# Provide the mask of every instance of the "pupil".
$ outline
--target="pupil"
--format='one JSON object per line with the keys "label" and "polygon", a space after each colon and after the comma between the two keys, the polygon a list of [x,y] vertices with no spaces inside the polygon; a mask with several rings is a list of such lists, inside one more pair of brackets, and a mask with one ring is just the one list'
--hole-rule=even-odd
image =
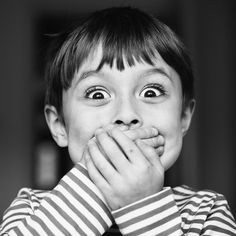
{"label": "pupil", "polygon": [[154,91],[150,90],[149,90],[145,92],[145,97],[155,97],[156,95]]}
{"label": "pupil", "polygon": [[98,92],[94,94],[92,98],[95,99],[103,99],[104,97],[102,93],[100,92]]}

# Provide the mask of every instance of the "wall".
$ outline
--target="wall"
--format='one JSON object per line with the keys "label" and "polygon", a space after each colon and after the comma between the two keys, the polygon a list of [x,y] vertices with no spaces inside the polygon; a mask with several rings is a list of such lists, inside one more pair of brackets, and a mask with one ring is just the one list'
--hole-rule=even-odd
{"label": "wall", "polygon": [[1,106],[0,125],[1,129],[0,140],[0,181],[1,185],[0,204],[0,214],[8,206],[18,191],[21,187],[30,185],[31,171],[31,140],[32,136],[31,123],[31,103],[32,99],[31,88],[32,79],[31,75],[32,55],[31,22],[29,13],[25,7],[9,1],[3,5],[3,1],[0,6],[1,24],[1,41],[0,45],[1,49],[0,63],[1,73],[0,72],[1,79],[0,108]]}
{"label": "wall", "polygon": [[193,54],[197,81],[196,85],[197,89],[197,107],[195,115],[194,130],[192,137],[194,137],[194,147],[190,146],[191,148],[185,147],[186,153],[186,160],[190,155],[194,160],[195,170],[191,164],[183,171],[186,179],[194,173],[193,185],[195,185],[199,188],[205,188],[212,189],[225,195],[229,202],[233,212],[236,213],[236,197],[235,184],[236,174],[234,170],[236,165],[235,156],[236,151],[235,146],[236,135],[235,116],[235,104],[236,98],[235,91],[235,72],[234,59],[236,50],[235,45],[236,30],[235,19],[235,9],[233,1],[225,1],[221,0],[213,1],[182,1],[182,25],[184,26],[186,39]]}

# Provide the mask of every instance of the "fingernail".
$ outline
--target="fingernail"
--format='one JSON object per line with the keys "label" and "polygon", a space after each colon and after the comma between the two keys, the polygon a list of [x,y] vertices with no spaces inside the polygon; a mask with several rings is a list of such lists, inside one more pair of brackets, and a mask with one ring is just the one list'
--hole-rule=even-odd
{"label": "fingernail", "polygon": [[164,148],[165,147],[161,146],[157,148],[157,152],[159,156],[162,156],[164,152]]}

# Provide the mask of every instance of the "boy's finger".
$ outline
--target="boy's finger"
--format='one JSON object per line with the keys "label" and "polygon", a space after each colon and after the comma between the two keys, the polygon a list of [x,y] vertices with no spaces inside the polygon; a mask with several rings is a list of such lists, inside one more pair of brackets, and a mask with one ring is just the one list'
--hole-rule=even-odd
{"label": "boy's finger", "polygon": [[98,170],[94,164],[94,163],[91,158],[90,154],[87,151],[84,156],[85,158],[85,164],[87,168],[89,175],[89,176],[93,182],[99,189],[103,190],[108,189],[110,188],[109,184],[104,178]]}
{"label": "boy's finger", "polygon": [[109,136],[107,132],[101,129],[96,131],[95,136],[99,145],[99,146],[103,151],[108,159],[113,165],[116,170],[120,173],[126,168],[129,163],[125,155],[113,138]]}
{"label": "boy's finger", "polygon": [[163,136],[159,135],[157,136],[152,138],[146,139],[141,139],[143,142],[150,146],[155,147],[153,148],[158,148],[160,146],[164,146],[165,142]]}
{"label": "boy's finger", "polygon": [[[106,158],[102,153],[94,140],[90,140],[88,143],[88,152],[92,162],[93,162],[93,164],[96,168],[102,175],[107,181],[111,179],[116,173],[116,171],[109,161]],[[86,161],[89,161],[90,159],[86,159]],[[85,157],[88,158],[88,156]]]}
{"label": "boy's finger", "polygon": [[156,151],[159,157],[161,157],[163,155],[164,151],[164,146],[161,146],[157,148]]}
{"label": "boy's finger", "polygon": [[129,164],[129,160],[132,163],[138,163],[143,164],[146,160],[142,153],[134,142],[120,130],[117,128],[113,128],[109,133],[109,134],[117,143],[121,149],[125,154],[128,159],[127,161],[128,163],[126,164]]}
{"label": "boy's finger", "polygon": [[152,141],[148,140],[140,140],[140,141],[153,148],[154,148],[159,157],[163,155],[164,151],[164,145],[160,145],[162,146],[154,144]]}
{"label": "boy's finger", "polygon": [[131,129],[124,131],[124,134],[128,136],[131,140],[142,139],[147,139],[152,138],[158,135],[158,130],[156,128],[152,127],[147,127],[143,128]]}
{"label": "boy's finger", "polygon": [[164,169],[162,165],[159,157],[157,153],[154,148],[151,147],[140,140],[137,140],[135,141],[137,145],[140,149],[143,154],[150,163],[157,168],[157,169],[161,174],[164,170]]}

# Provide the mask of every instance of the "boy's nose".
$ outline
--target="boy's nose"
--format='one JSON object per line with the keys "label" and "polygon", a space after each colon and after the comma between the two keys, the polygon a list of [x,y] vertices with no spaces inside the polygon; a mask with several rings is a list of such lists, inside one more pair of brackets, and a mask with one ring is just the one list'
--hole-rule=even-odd
{"label": "boy's nose", "polygon": [[127,126],[130,128],[137,128],[141,126],[142,126],[142,119],[135,104],[129,101],[125,100],[125,101],[120,102],[117,106],[114,118],[113,119],[113,124],[115,124],[121,126]]}

